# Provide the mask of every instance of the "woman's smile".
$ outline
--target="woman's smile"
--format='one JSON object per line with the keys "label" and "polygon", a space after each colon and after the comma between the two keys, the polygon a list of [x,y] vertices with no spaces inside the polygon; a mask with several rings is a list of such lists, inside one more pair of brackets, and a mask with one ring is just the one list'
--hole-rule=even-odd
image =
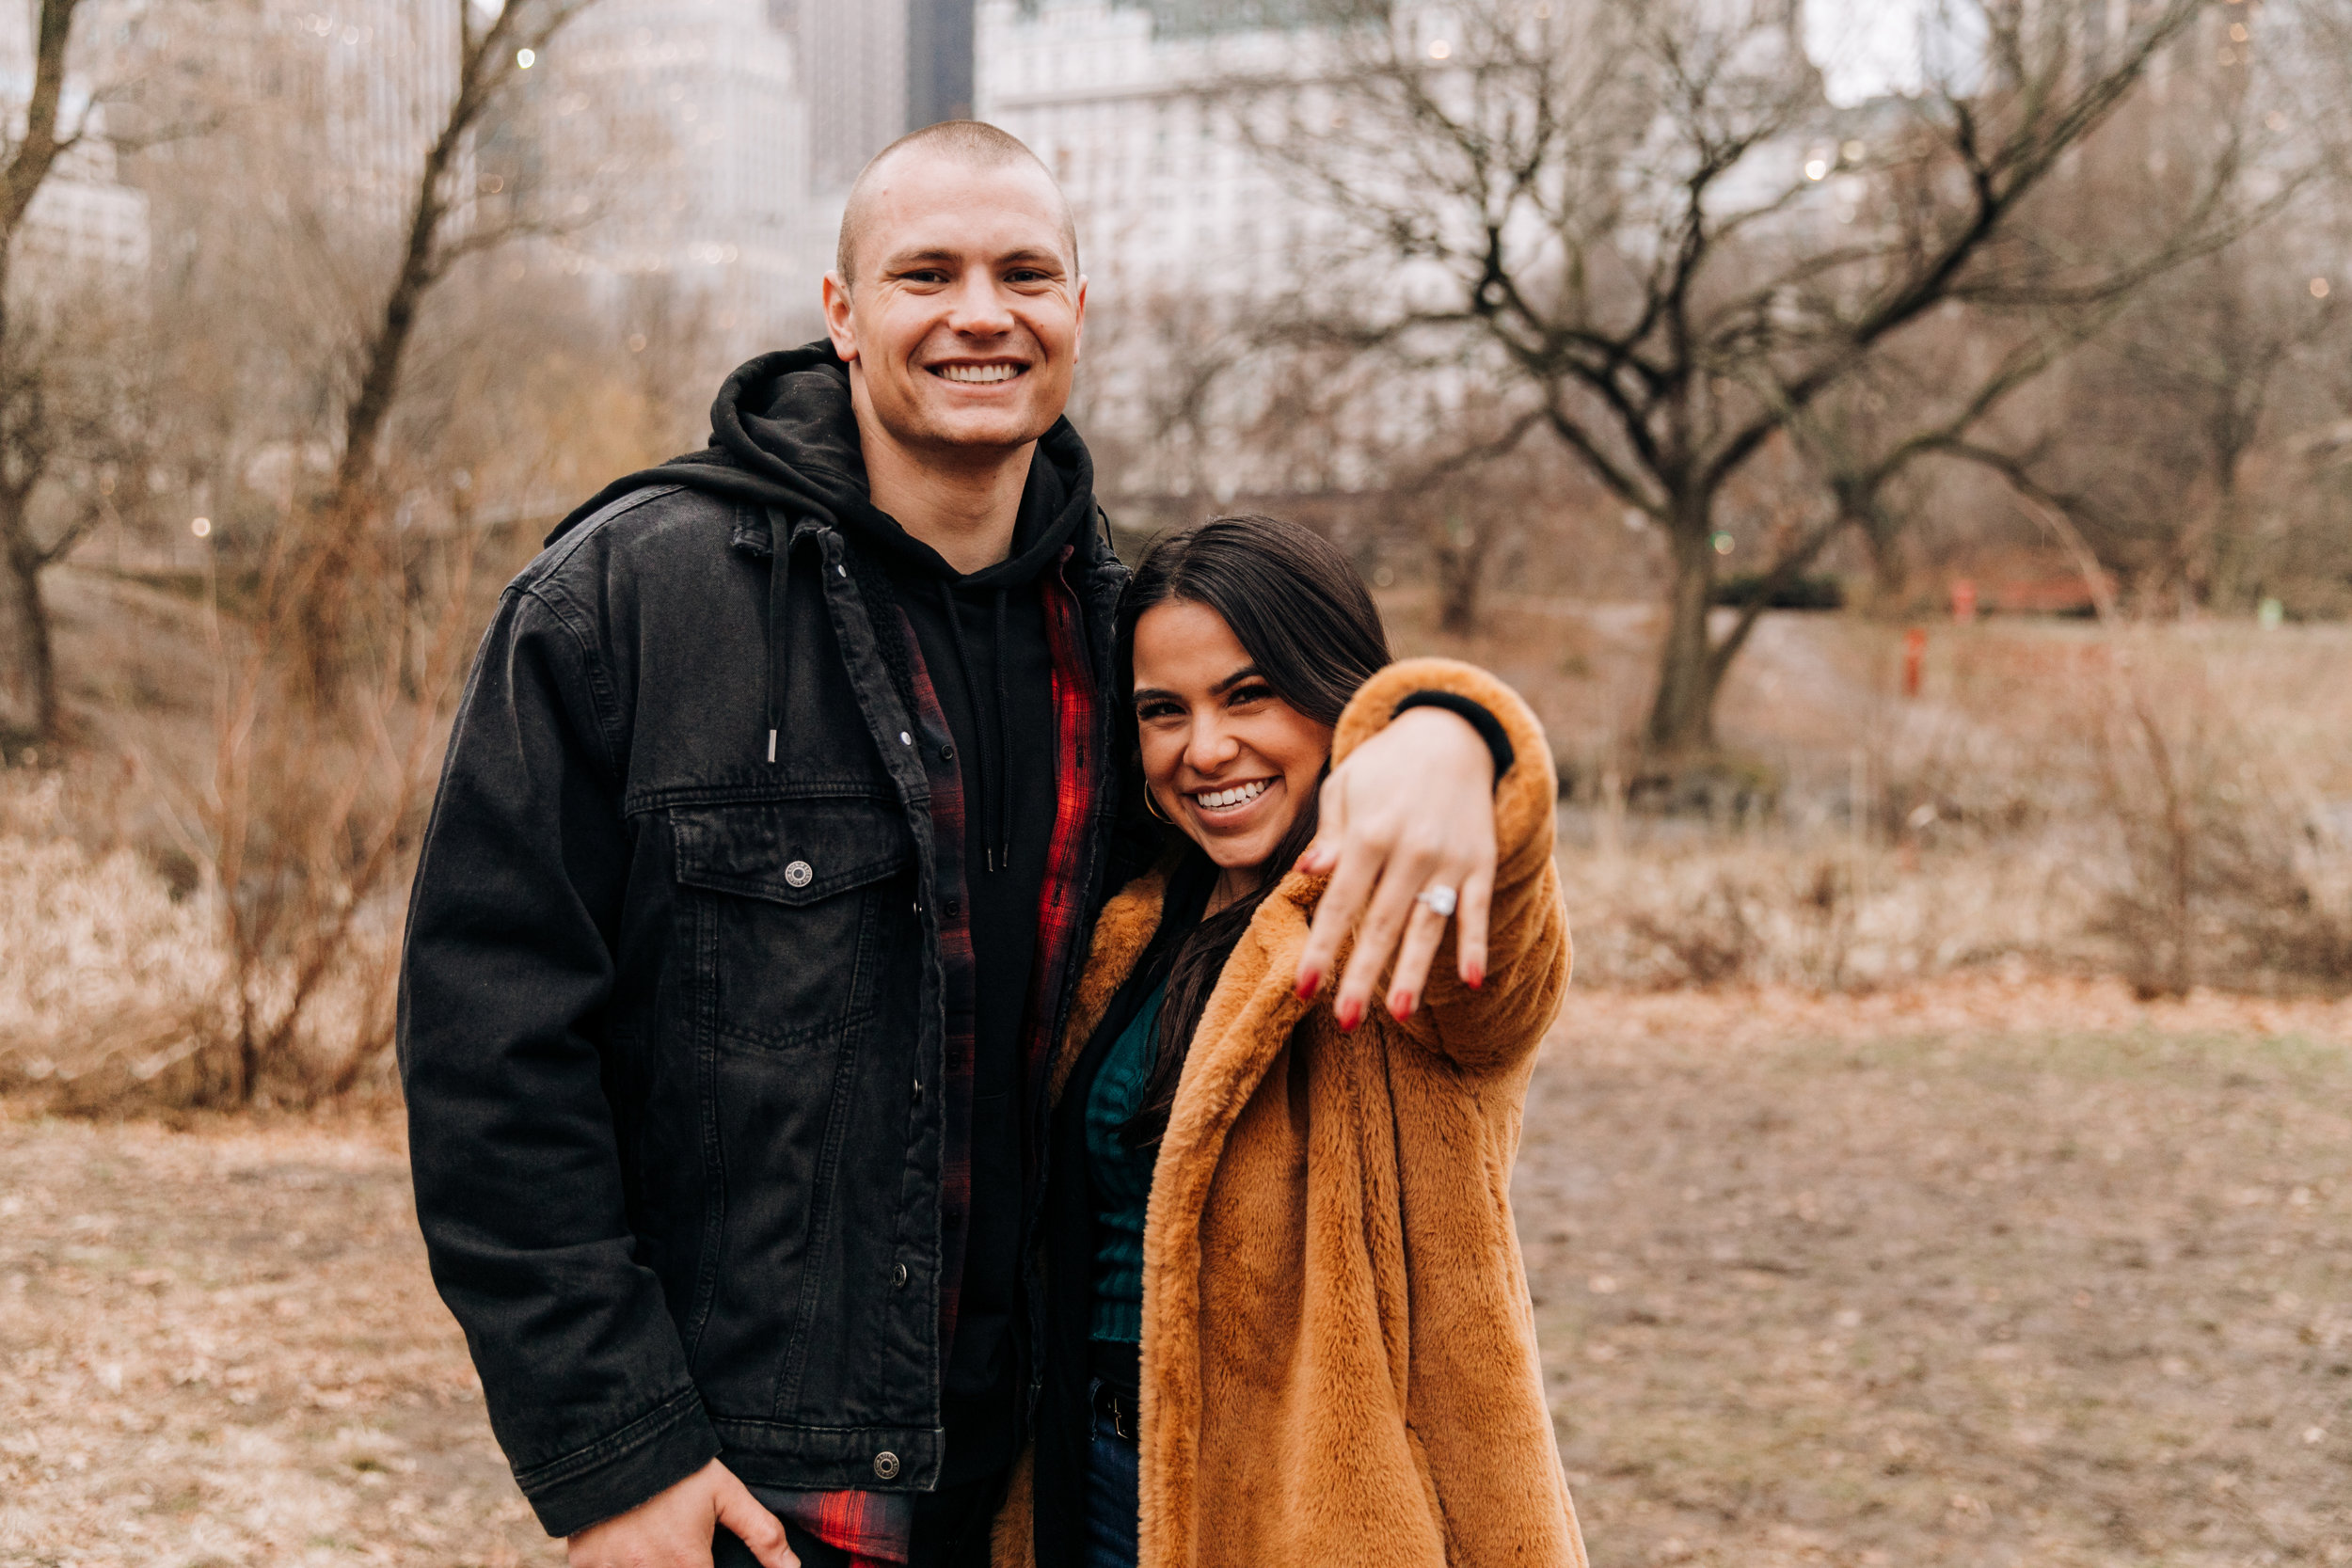
{"label": "woman's smile", "polygon": [[1195,601],[1171,597],[1140,613],[1132,633],[1132,666],[1139,758],[1155,813],[1193,839],[1223,873],[1216,908],[1261,884],[1269,862],[1303,811],[1311,809],[1330,749],[1331,726],[1304,715],[1282,698],[1216,610]]}
{"label": "woman's smile", "polygon": [[1228,783],[1187,792],[1187,800],[1205,827],[1221,829],[1245,825],[1283,782],[1278,775]]}

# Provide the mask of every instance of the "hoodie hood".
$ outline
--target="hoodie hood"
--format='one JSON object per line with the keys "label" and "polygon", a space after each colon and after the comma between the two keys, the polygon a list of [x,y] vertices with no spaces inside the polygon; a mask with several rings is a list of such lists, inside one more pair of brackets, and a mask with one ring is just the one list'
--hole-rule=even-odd
{"label": "hoodie hood", "polygon": [[[987,716],[977,721],[976,814],[983,866],[992,875],[1009,864],[1012,804],[1007,776],[1010,735],[1002,652],[1009,593],[1033,582],[1087,531],[1094,510],[1091,458],[1066,418],[1057,420],[1036,445],[1008,559],[964,575],[872,503],[846,367],[826,340],[753,358],[728,376],[712,406],[709,447],[618,479],[565,517],[548,538],[550,545],[624,495],[651,485],[682,485],[777,515],[814,516],[830,522],[903,583],[938,597],[965,693]],[[788,682],[786,617],[792,552],[777,546],[771,523],[765,762],[775,767]],[[974,660],[954,598],[977,590],[994,600],[996,661]]]}
{"label": "hoodie hood", "polygon": [[680,484],[748,505],[824,518],[897,570],[966,588],[1009,587],[1032,580],[1086,530],[1093,510],[1091,456],[1067,419],[1058,420],[1037,442],[1009,557],[978,572],[963,575],[872,503],[850,398],[848,369],[825,338],[800,347],[763,354],[730,373],[712,405],[710,445],[618,479],[567,515],[547,538],[551,544],[622,496],[646,486]]}

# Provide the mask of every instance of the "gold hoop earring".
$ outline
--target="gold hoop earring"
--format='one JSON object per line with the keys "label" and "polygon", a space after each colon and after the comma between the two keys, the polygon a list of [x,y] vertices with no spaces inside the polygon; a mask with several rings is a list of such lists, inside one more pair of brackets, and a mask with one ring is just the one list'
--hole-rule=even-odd
{"label": "gold hoop earring", "polygon": [[1157,806],[1155,794],[1147,784],[1145,794],[1147,812],[1155,818],[1171,827],[1177,826],[1173,819],[1165,815]]}

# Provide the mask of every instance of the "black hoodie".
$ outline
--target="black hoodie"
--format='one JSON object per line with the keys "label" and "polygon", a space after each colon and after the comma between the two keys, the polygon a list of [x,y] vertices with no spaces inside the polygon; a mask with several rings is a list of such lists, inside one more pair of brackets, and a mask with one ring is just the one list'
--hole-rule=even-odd
{"label": "black hoodie", "polygon": [[726,379],[713,406],[711,446],[615,482],[563,520],[549,542],[627,493],[650,485],[683,484],[739,501],[831,519],[883,574],[915,634],[924,665],[952,733],[966,802],[964,861],[977,984],[971,1208],[955,1338],[946,1378],[946,1487],[990,1473],[1011,1461],[1024,1349],[1017,1341],[1025,1153],[1021,1139],[1021,1043],[1056,798],[1052,667],[1038,581],[1094,516],[1091,459],[1069,421],[1061,420],[1038,441],[1009,559],[976,573],[962,574],[872,504],[844,365],[825,341],[753,358]]}

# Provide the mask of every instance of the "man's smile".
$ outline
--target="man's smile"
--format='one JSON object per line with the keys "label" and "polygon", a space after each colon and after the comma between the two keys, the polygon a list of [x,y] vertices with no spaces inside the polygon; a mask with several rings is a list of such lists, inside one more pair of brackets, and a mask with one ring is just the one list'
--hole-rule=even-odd
{"label": "man's smile", "polygon": [[943,362],[925,367],[930,374],[956,383],[969,385],[989,385],[1010,381],[1025,373],[1029,367],[1025,362],[1007,360],[992,360],[983,362],[961,361]]}

